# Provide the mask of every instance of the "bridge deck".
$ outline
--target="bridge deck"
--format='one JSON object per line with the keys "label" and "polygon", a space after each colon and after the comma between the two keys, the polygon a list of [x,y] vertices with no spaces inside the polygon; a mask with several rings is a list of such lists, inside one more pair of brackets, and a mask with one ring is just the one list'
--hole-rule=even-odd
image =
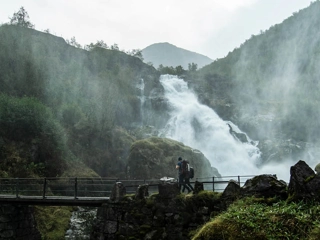
{"label": "bridge deck", "polygon": [[11,204],[32,205],[36,205],[59,206],[91,206],[98,207],[105,203],[109,200],[109,197],[81,197],[73,198],[75,197],[57,196],[47,196],[44,198],[40,196],[19,196],[18,198],[14,195],[0,195],[0,204]]}

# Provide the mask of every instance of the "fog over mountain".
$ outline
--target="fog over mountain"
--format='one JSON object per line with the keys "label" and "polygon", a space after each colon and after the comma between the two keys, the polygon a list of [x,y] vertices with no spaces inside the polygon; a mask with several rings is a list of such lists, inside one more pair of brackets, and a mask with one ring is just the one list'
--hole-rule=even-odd
{"label": "fog over mountain", "polygon": [[155,68],[158,68],[161,63],[164,66],[170,66],[175,67],[181,65],[184,69],[188,69],[188,64],[192,63],[196,63],[199,69],[200,68],[213,62],[213,60],[206,56],[184,49],[175,46],[169,43],[155,43],[143,49],[142,53],[145,63],[152,63]]}
{"label": "fog over mountain", "polygon": [[252,138],[259,141],[258,147],[262,152],[263,163],[272,163],[276,166],[285,163],[289,165],[300,159],[307,161],[311,166],[315,166],[319,160],[319,133],[320,129],[319,118],[320,114],[319,107],[320,100],[319,95],[319,70],[318,65],[320,58],[320,35],[318,30],[320,25],[320,2],[315,0],[310,6],[295,13],[280,24],[272,26],[266,31],[252,37],[228,54],[225,58],[219,59],[199,70],[196,77],[192,76],[188,80],[194,87],[202,103],[209,105],[224,119],[233,121]]}

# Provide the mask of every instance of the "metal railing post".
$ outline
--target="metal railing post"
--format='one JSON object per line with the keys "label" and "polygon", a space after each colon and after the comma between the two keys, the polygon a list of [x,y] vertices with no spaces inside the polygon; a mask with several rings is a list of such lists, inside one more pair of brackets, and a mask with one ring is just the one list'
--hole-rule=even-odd
{"label": "metal railing post", "polygon": [[46,185],[47,183],[46,178],[44,178],[43,187],[43,199],[45,199],[46,189]]}
{"label": "metal railing post", "polygon": [[77,176],[75,179],[75,188],[74,195],[74,199],[77,199]]}
{"label": "metal railing post", "polygon": [[16,198],[19,198],[19,183],[18,185],[19,178],[16,178]]}
{"label": "metal railing post", "polygon": [[239,186],[241,186],[240,177],[241,176],[238,176],[238,180]]}
{"label": "metal railing post", "polygon": [[213,193],[215,190],[215,184],[214,177],[212,177],[213,187]]}

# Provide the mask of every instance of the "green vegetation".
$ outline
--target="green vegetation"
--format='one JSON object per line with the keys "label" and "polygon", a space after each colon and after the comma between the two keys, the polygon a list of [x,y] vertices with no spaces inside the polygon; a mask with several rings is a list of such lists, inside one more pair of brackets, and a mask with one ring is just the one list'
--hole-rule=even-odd
{"label": "green vegetation", "polygon": [[157,69],[161,74],[177,75],[178,76],[183,77],[187,74],[191,75],[195,73],[197,69],[197,64],[193,63],[189,63],[188,66],[188,70],[186,70],[180,65],[175,67],[169,66],[163,66],[161,63]]}
{"label": "green vegetation", "polygon": [[[34,109],[30,111],[19,105],[11,105],[11,113],[6,110],[7,118],[22,117],[16,121],[6,120],[0,122],[0,138],[6,143],[19,140],[29,146],[30,140],[36,141],[46,139],[46,141],[38,143],[46,146],[42,151],[50,150],[50,155],[45,157],[45,164],[43,173],[53,176],[59,175],[65,167],[63,163],[66,158],[83,162],[101,176],[125,177],[125,162],[120,161],[114,165],[114,159],[121,159],[128,155],[130,140],[121,137],[120,132],[124,133],[135,122],[140,122],[140,101],[136,95],[136,86],[143,78],[146,82],[146,93],[152,89],[159,75],[155,69],[145,64],[137,57],[130,56],[116,49],[112,50],[94,46],[89,52],[69,45],[61,38],[16,24],[0,26],[0,92],[4,98],[15,97],[12,101],[33,102],[38,101],[37,105],[33,103]],[[37,161],[30,156],[27,162],[34,163],[33,168],[44,161]],[[53,169],[47,169],[49,160],[55,158]],[[13,128],[8,128],[22,120],[24,125],[18,125]],[[16,151],[20,151],[18,155],[24,157],[20,150],[21,143]],[[10,135],[9,131],[14,131],[14,137]],[[48,117],[46,124],[42,121]],[[133,53],[139,55],[139,50]],[[7,171],[5,167],[0,169]],[[67,157],[61,155],[66,153]],[[13,106],[18,108],[13,110]],[[39,165],[39,169],[44,166]],[[120,139],[124,139],[125,143]],[[56,169],[60,165],[60,169]],[[43,110],[38,105],[42,106]]]}
{"label": "green vegetation", "polygon": [[[62,128],[60,124],[54,117],[51,111],[36,99],[28,97],[18,98],[9,96],[4,94],[0,94],[0,135],[4,140],[2,146],[2,150],[0,154],[1,164],[1,176],[5,177],[12,176],[10,177],[44,176],[55,176],[61,173],[66,161],[66,143]],[[38,157],[31,157],[35,154]]]}
{"label": "green vegetation", "polygon": [[267,204],[264,200],[252,198],[240,199],[230,206],[227,211],[215,217],[209,222],[200,228],[198,230],[193,237],[192,240],[203,239],[201,240],[210,239],[282,239],[318,239],[320,231],[320,206],[316,203],[305,203],[301,202],[297,203],[292,202],[290,203],[283,201]]}
{"label": "green vegetation", "polygon": [[63,207],[59,206],[59,207],[46,206],[46,207],[37,206],[34,208],[35,214],[35,219],[43,240],[51,240],[64,239],[65,233],[69,226],[69,221],[73,211],[72,207]]}
{"label": "green vegetation", "polygon": [[35,26],[29,21],[29,16],[24,7],[21,7],[18,12],[16,12],[14,13],[12,18],[10,18],[10,24],[19,26],[23,27],[32,28]]}

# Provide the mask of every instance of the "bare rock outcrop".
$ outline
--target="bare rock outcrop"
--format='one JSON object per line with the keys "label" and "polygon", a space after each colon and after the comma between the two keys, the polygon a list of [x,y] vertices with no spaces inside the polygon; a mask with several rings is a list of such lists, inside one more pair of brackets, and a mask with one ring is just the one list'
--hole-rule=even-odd
{"label": "bare rock outcrop", "polygon": [[291,176],[290,177],[290,182],[288,188],[288,193],[291,201],[292,200],[310,200],[308,199],[316,200],[320,200],[320,176],[316,174],[315,173],[307,164],[305,161],[301,160],[293,166],[291,167],[290,172]]}
{"label": "bare rock outcrop", "polygon": [[262,175],[256,176],[251,179],[247,180],[246,182],[242,188],[242,195],[254,195],[257,197],[273,197],[277,196],[282,198],[285,199],[287,198],[287,193],[286,191],[287,185],[284,181],[280,180],[279,181],[275,175],[270,175],[264,174]]}

